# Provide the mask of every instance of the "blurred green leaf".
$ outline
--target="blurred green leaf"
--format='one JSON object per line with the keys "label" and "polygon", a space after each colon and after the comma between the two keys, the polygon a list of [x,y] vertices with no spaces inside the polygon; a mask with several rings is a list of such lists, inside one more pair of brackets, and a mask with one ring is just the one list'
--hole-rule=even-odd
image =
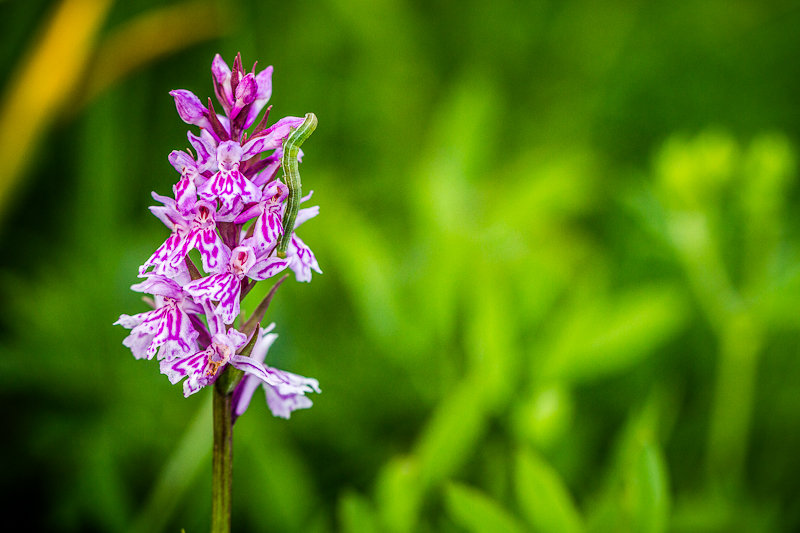
{"label": "blurred green leaf", "polygon": [[514,409],[514,428],[518,437],[531,443],[540,449],[548,449],[555,445],[564,435],[572,423],[574,414],[574,400],[570,391],[561,384],[555,383],[547,386],[543,386],[535,390],[531,396],[517,403]]}
{"label": "blurred green leaf", "polygon": [[470,293],[469,312],[465,350],[469,360],[469,373],[473,378],[474,389],[473,394],[481,400],[483,409],[488,413],[503,409],[504,405],[513,393],[518,379],[519,355],[515,337],[516,328],[515,317],[508,312],[511,305],[505,280],[493,275],[493,266],[481,263],[475,269],[481,280]]}
{"label": "blurred green leaf", "polygon": [[595,296],[579,301],[555,337],[554,342],[543,363],[542,375],[551,380],[563,379],[569,382],[591,380],[628,369],[683,328],[688,310],[679,290],[671,284],[638,288],[612,297]]}
{"label": "blurred green leaf", "polygon": [[455,389],[449,393],[437,407],[420,436],[415,447],[416,455],[419,459],[419,472],[421,488],[426,489],[456,473],[461,466],[469,459],[486,428],[486,404],[481,390],[483,383],[477,374],[473,379],[466,379],[457,385]]}
{"label": "blurred green leaf", "polygon": [[212,408],[211,395],[207,393],[204,401],[164,466],[142,509],[135,518],[129,530],[132,533],[156,533],[163,530],[170,521],[173,514],[200,470],[203,463],[210,459],[212,443]]}
{"label": "blurred green leaf", "polygon": [[[263,403],[256,409],[249,407],[251,419],[244,418],[237,421],[235,428],[236,450],[234,457],[234,471],[247,472],[247,478],[239,484],[243,488],[239,497],[239,502],[246,502],[251,522],[260,529],[293,532],[304,532],[308,526],[318,502],[311,472],[290,441],[286,439],[282,420],[274,419],[267,429],[264,424],[253,423],[252,416],[270,417]],[[252,403],[264,401],[261,390],[257,390]]]}
{"label": "blurred green leaf", "polygon": [[774,275],[775,265],[783,232],[787,221],[785,216],[786,192],[796,172],[796,156],[793,148],[784,136],[773,134],[760,136],[753,139],[744,156],[743,167],[743,184],[738,188],[740,202],[743,213],[745,254],[743,258],[745,280],[745,291],[750,294],[755,290],[761,290],[770,283],[770,274]]}
{"label": "blurred green leaf", "polygon": [[338,518],[340,526],[340,530],[344,533],[377,533],[380,531],[372,504],[366,498],[355,492],[349,491],[341,496],[338,503]]}
{"label": "blurred green leaf", "polygon": [[582,518],[567,488],[556,470],[533,452],[523,448],[517,453],[515,482],[517,499],[522,514],[537,533],[578,533],[584,531]]}
{"label": "blurred green leaf", "polygon": [[445,500],[448,512],[452,520],[468,531],[475,533],[522,533],[527,530],[511,515],[496,502],[473,488],[457,483],[450,483],[445,488]]}
{"label": "blurred green leaf", "polygon": [[662,390],[654,390],[642,408],[632,412],[617,441],[614,452],[614,458],[609,467],[605,482],[589,515],[589,530],[597,533],[610,532],[654,533],[666,531],[669,522],[671,499],[669,479],[664,456],[658,444],[663,406],[670,399]]}
{"label": "blurred green leaf", "polygon": [[688,140],[677,136],[666,141],[656,160],[656,172],[661,185],[668,194],[666,200],[674,209],[699,209],[708,208],[716,202],[724,188],[731,180],[738,169],[740,154],[739,148],[735,140],[726,132],[710,130]]}
{"label": "blurred green leaf", "polygon": [[644,443],[641,448],[639,456],[631,473],[631,494],[634,522],[633,531],[645,533],[661,533],[667,530],[670,507],[670,499],[668,477],[664,457],[660,450],[651,443]]}
{"label": "blurred green leaf", "polygon": [[[381,234],[357,213],[359,212],[346,203],[346,197],[342,196],[336,204],[325,206],[326,223],[323,227],[328,245],[323,247],[328,253],[330,261],[335,261],[343,281],[350,291],[364,328],[379,342],[394,342],[401,330],[400,311],[392,288],[397,278],[395,261],[390,247]],[[330,196],[337,197],[335,189]]]}
{"label": "blurred green leaf", "polygon": [[420,481],[418,462],[412,457],[395,457],[384,466],[379,474],[376,489],[376,503],[383,530],[395,533],[408,533],[413,532],[417,523],[419,510],[422,503],[423,491]]}

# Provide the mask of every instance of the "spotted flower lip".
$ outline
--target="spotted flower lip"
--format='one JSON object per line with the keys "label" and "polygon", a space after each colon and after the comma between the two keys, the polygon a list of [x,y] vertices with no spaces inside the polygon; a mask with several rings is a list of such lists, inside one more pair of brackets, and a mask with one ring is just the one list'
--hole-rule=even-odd
{"label": "spotted flower lip", "polygon": [[288,266],[295,274],[297,281],[306,282],[310,282],[312,278],[311,270],[313,270],[322,275],[322,272],[316,258],[311,250],[298,236],[293,234],[289,246],[287,254],[287,258],[289,262]]}
{"label": "spotted flower lip", "polygon": [[[245,335],[233,328],[226,329],[213,314],[209,312],[209,327],[211,334],[211,342],[207,348],[187,355],[169,360],[165,359],[161,360],[160,365],[161,372],[166,375],[172,384],[176,384],[185,378],[183,385],[184,396],[188,397],[207,385],[213,383],[221,370],[230,362],[233,355],[246,344],[247,339]],[[208,302],[204,302],[204,307],[208,308]]]}
{"label": "spotted flower lip", "polygon": [[182,211],[187,211],[196,197],[196,183],[202,179],[197,165],[195,161],[187,152],[174,151],[169,155],[169,160],[173,167],[181,173],[181,179],[173,186],[173,190],[178,208]]}
{"label": "spotted flower lip", "polygon": [[234,141],[222,141],[217,148],[216,157],[219,170],[197,190],[200,197],[207,200],[214,200],[219,199],[227,209],[233,209],[237,200],[241,200],[242,204],[257,202],[261,199],[261,190],[251,181],[244,176],[239,170],[242,161],[254,156],[257,152],[252,142],[243,147]]}
{"label": "spotted flower lip", "polygon": [[259,281],[270,278],[286,268],[289,264],[289,260],[258,254],[245,240],[244,244],[231,251],[227,247],[223,247],[222,264],[226,263],[225,267],[219,272],[210,276],[194,280],[185,286],[184,290],[197,298],[219,302],[213,312],[220,316],[225,324],[232,324],[240,312],[240,301],[239,297],[242,287],[242,281],[246,277]]}
{"label": "spotted flower lip", "polygon": [[194,302],[174,280],[158,274],[149,276],[146,281],[132,286],[133,290],[150,294],[156,296],[156,309],[135,315],[121,315],[116,323],[132,331],[122,343],[130,348],[137,359],[150,359],[158,353],[158,359],[171,360],[179,356],[196,350],[199,333],[193,328],[189,315],[203,313],[203,308]]}
{"label": "spotted flower lip", "polygon": [[[139,268],[140,281],[131,289],[151,295],[153,309],[134,315],[121,315],[116,324],[131,330],[123,341],[137,359],[157,358],[161,372],[174,384],[181,383],[186,397],[213,383],[228,366],[241,370],[246,377],[234,388],[234,418],[243,413],[259,383],[264,389],[268,405],[275,416],[288,418],[293,411],[313,405],[307,394],[319,391],[318,381],[263,365],[268,349],[276,337],[273,324],[264,330],[257,326],[282,279],[258,307],[256,322],[240,320],[241,301],[255,284],[290,268],[298,281],[311,281],[312,271],[321,272],[315,256],[295,232],[302,224],[319,215],[318,206],[298,210],[286,258],[276,257],[275,249],[282,234],[289,189],[277,176],[282,164],[284,141],[305,119],[287,116],[268,126],[269,108],[258,123],[248,134],[272,96],[273,67],[248,72],[242,67],[241,55],[237,55],[231,67],[217,54],[211,64],[213,88],[222,112],[218,114],[209,98],[207,104],[192,92],[181,88],[170,92],[181,120],[199,129],[187,132],[188,147],[169,153],[168,162],[180,174],[172,188],[173,197],[152,193],[157,203],[149,209],[169,229],[168,237]],[[195,263],[199,254],[202,271]],[[303,152],[299,151],[298,162],[302,162]]]}
{"label": "spotted flower lip", "polygon": [[140,268],[139,275],[146,277],[149,267],[154,266],[154,273],[170,275],[178,271],[189,251],[196,248],[200,251],[204,269],[208,271],[217,271],[223,267],[223,244],[216,230],[216,208],[214,203],[189,197],[185,202],[183,211],[175,200],[152,193],[154,198],[164,205],[151,207],[151,211],[173,231],[168,238]]}
{"label": "spotted flower lip", "polygon": [[[245,380],[251,377],[255,379],[255,383],[263,382],[266,392],[268,387],[275,390],[268,393],[268,403],[271,394],[276,398],[286,398],[280,403],[269,404],[274,414],[288,419],[288,413],[296,409],[311,407],[311,402],[307,397],[303,400],[298,398],[309,392],[321,392],[317,380],[301,376],[262,365],[269,346],[277,335],[270,337],[269,333],[274,327],[274,323],[265,329],[261,329],[250,357],[236,354],[246,345],[248,339],[244,334],[233,328],[226,329],[218,317],[209,313],[209,326],[211,333],[211,342],[207,348],[182,357],[161,360],[160,365],[161,372],[166,375],[173,385],[188,377],[183,385],[185,398],[192,395],[204,387],[214,382],[219,374],[228,364],[246,373],[247,377],[237,387],[241,387]],[[233,405],[235,416],[242,414],[249,403],[252,393],[247,398],[235,392]]]}
{"label": "spotted flower lip", "polygon": [[241,224],[255,218],[253,234],[254,249],[262,253],[268,253],[277,245],[279,237],[283,232],[282,221],[283,203],[288,195],[288,188],[281,182],[276,180],[268,185],[265,189],[261,201],[242,212],[234,221]]}
{"label": "spotted flower lip", "polygon": [[[269,254],[275,249],[279,238],[283,233],[282,220],[284,206],[283,202],[288,195],[288,188],[281,182],[276,180],[266,187],[261,202],[242,212],[234,221],[238,223],[243,223],[257,217],[253,228],[253,236],[248,240],[256,251],[261,254]],[[296,274],[298,281],[311,281],[311,269],[322,274],[313,252],[300,239],[293,235],[287,257],[290,261],[289,266]],[[319,205],[299,210],[295,223],[295,230],[305,222],[319,215]],[[301,199],[302,204],[311,198],[313,191]]]}

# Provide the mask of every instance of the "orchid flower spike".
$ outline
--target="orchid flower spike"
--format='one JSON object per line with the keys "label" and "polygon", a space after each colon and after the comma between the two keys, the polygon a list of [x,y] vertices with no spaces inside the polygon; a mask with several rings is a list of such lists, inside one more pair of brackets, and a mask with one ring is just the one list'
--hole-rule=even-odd
{"label": "orchid flower spike", "polygon": [[[309,118],[284,117],[268,125],[273,68],[245,70],[239,54],[230,66],[217,54],[211,64],[213,91],[222,113],[217,113],[210,98],[206,101],[186,89],[171,90],[180,119],[197,129],[187,132],[188,146],[172,151],[167,159],[178,174],[169,196],[152,193],[158,204],[149,209],[169,230],[163,243],[142,264],[137,275],[144,279],[131,289],[148,294],[152,309],[133,315],[121,315],[116,324],[131,330],[123,342],[137,359],[158,359],[160,371],[174,384],[181,383],[186,397],[223,378],[228,385],[224,393],[233,396],[232,417],[243,415],[256,387],[262,385],[272,414],[287,419],[292,411],[313,405],[307,394],[319,391],[318,381],[263,365],[268,349],[276,337],[273,324],[264,329],[259,326],[282,278],[247,321],[241,315],[241,302],[256,283],[270,279],[288,268],[298,281],[312,281],[312,271],[322,273],[314,253],[295,232],[303,223],[319,215],[319,206],[296,210],[288,219],[287,203],[297,192],[280,172],[292,147],[286,139]],[[275,251],[285,232],[290,232],[287,256],[279,257]],[[304,153],[298,151],[296,160],[300,162]],[[293,151],[290,163],[296,173]],[[195,266],[198,256],[202,269]]]}

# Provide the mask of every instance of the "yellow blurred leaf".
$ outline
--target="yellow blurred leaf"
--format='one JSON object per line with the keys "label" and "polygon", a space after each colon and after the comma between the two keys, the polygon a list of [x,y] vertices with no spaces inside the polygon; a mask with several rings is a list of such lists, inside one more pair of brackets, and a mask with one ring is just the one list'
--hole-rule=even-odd
{"label": "yellow blurred leaf", "polygon": [[112,33],[100,43],[96,57],[91,63],[82,97],[83,104],[90,101],[104,90],[132,72],[155,60],[197,43],[223,35],[225,28],[224,20],[221,22],[221,14],[214,3],[202,0],[182,3],[152,10],[114,29]]}
{"label": "yellow blurred leaf", "polygon": [[[56,117],[74,113],[107,88],[137,69],[159,58],[199,42],[222,35],[225,27],[214,4],[207,1],[193,1],[153,10],[123,24],[97,46],[96,56],[92,58],[96,38],[111,4],[111,0],[64,0],[58,7],[27,58],[22,60],[14,76],[0,112],[0,155],[5,164],[0,179],[0,214],[30,157],[39,136]],[[68,107],[63,104],[72,97],[76,101]]]}
{"label": "yellow blurred leaf", "polygon": [[0,177],[0,214],[9,199],[9,194],[19,177],[38,137],[70,95],[83,74],[95,37],[104,20],[111,4],[110,0],[63,0],[52,15],[30,53],[21,61],[14,75],[0,111],[0,156],[4,169]]}

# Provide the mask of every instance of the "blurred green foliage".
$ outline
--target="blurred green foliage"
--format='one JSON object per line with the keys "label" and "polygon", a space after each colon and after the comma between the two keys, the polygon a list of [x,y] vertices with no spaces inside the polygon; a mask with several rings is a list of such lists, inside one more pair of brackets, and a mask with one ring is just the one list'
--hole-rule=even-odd
{"label": "blurred green foliage", "polygon": [[[321,124],[308,145],[301,172],[322,213],[303,230],[325,273],[308,284],[284,283],[268,313],[280,336],[270,353],[270,364],[319,379],[323,393],[289,421],[273,418],[258,395],[235,429],[234,529],[238,531],[331,532],[659,532],[796,531],[800,526],[800,312],[800,223],[796,165],[800,128],[800,9],[786,1],[619,2],[614,0],[454,2],[332,1],[277,3],[241,0],[215,4],[227,36],[143,62],[131,43],[131,66],[114,64],[116,84],[91,99],[80,85],[38,140],[2,223],[0,266],[0,394],[4,407],[3,516],[17,516],[34,501],[40,511],[24,517],[28,531],[204,531],[210,515],[210,390],[187,399],[150,363],[136,361],[120,343],[127,332],[111,325],[119,315],[146,309],[130,287],[138,266],[165,237],[165,227],[147,211],[151,189],[165,195],[176,178],[166,155],[186,146],[185,131],[167,91],[179,87],[210,96],[209,64],[215,52],[275,66],[273,117],[316,112]],[[6,93],[55,2],[11,0],[0,4],[2,87]],[[104,42],[121,47],[142,20],[170,2],[139,0],[112,5],[96,53],[111,65]],[[248,313],[270,285],[260,284],[246,302]]]}

